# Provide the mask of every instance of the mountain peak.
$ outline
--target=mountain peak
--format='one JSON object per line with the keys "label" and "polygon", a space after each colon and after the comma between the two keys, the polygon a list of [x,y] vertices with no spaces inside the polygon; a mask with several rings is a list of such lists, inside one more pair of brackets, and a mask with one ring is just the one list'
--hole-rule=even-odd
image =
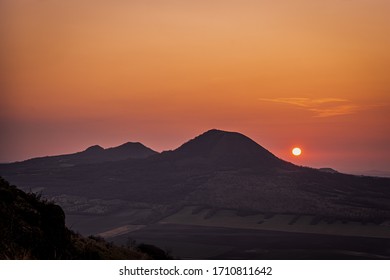
{"label": "mountain peak", "polygon": [[231,135],[229,136],[235,135],[239,135],[245,138],[246,138],[250,139],[248,137],[238,132],[227,131],[213,128],[203,133],[196,137],[194,138],[203,137],[209,137],[227,135]]}
{"label": "mountain peak", "polygon": [[104,150],[105,149],[98,145],[94,145],[89,147],[84,151],[87,152],[99,152]]}
{"label": "mountain peak", "polygon": [[125,149],[130,148],[137,148],[135,147],[140,148],[145,147],[142,143],[138,142],[127,142],[123,144],[116,147],[115,148]]}
{"label": "mountain peak", "polygon": [[116,147],[113,147],[105,150],[110,157],[115,158],[120,158],[124,159],[129,158],[145,158],[152,155],[157,154],[157,152],[143,145],[142,143],[138,142],[127,142],[123,144]]}
{"label": "mountain peak", "polygon": [[258,147],[262,147],[256,143],[252,140],[244,135],[236,132],[230,132],[216,129],[212,129],[207,131],[191,140],[185,143],[177,149],[177,151],[188,152],[195,152],[199,154],[212,153],[219,151],[223,152],[236,153],[240,152],[241,149],[260,148]]}
{"label": "mountain peak", "polygon": [[229,133],[236,133],[234,132],[226,131],[214,128],[212,129],[211,129],[203,133],[202,135],[207,134],[214,134]]}
{"label": "mountain peak", "polygon": [[215,129],[211,129],[187,142],[174,151],[178,156],[185,157],[196,157],[207,158],[207,160],[216,162],[222,165],[237,166],[244,166],[254,164],[274,166],[275,164],[284,162],[280,160],[267,150],[243,134],[236,132],[231,132]]}

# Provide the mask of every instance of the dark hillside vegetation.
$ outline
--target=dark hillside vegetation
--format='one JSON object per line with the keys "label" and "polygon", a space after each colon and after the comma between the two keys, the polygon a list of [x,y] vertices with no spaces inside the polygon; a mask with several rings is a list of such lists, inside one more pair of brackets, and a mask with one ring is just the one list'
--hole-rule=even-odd
{"label": "dark hillside vegetation", "polygon": [[65,225],[65,215],[61,207],[41,198],[40,195],[32,193],[26,193],[11,185],[0,177],[0,259],[139,259],[168,258],[167,254],[157,247],[153,247],[159,254],[150,254],[145,248],[150,249],[152,245],[147,245],[143,244],[136,246],[119,247],[107,242],[102,238],[93,236],[86,238],[69,230]]}

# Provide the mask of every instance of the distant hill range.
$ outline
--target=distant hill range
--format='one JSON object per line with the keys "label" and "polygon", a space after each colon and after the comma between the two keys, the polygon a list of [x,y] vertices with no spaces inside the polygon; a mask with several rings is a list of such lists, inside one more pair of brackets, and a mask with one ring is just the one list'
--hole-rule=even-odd
{"label": "distant hill range", "polygon": [[[330,168],[320,169],[300,167],[280,159],[254,141],[239,133],[222,131],[213,129],[187,142],[175,150],[158,153],[138,143],[128,143],[115,148],[107,149],[95,146],[77,154],[38,158],[16,163],[0,164],[0,175],[25,190],[40,191],[46,196],[56,198],[68,213],[84,213],[104,215],[132,207],[153,209],[145,216],[138,216],[137,223],[155,221],[185,206],[192,205],[200,205],[214,209],[233,209],[237,211],[306,214],[356,220],[385,221],[390,219],[390,178],[356,176],[339,173]],[[93,200],[98,204],[87,202]]]}
{"label": "distant hill range", "polygon": [[92,146],[83,151],[71,154],[41,157],[31,159],[16,163],[20,166],[31,166],[33,165],[45,168],[62,167],[69,167],[82,164],[90,164],[113,161],[123,160],[133,158],[145,158],[158,153],[140,143],[128,142],[119,146],[105,149],[98,145]]}
{"label": "distant hill range", "polygon": [[339,172],[331,168],[319,168],[318,170],[324,172],[333,173],[337,173]]}
{"label": "distant hill range", "polygon": [[373,176],[382,177],[386,177],[390,178],[390,171],[376,170],[366,170],[362,171],[355,171],[351,173],[354,174],[364,176]]}

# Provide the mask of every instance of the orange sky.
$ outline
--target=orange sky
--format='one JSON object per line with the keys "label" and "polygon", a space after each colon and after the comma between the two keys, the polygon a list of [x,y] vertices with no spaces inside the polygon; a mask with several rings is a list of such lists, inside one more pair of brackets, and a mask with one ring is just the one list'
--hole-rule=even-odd
{"label": "orange sky", "polygon": [[[1,137],[0,161],[14,161],[42,155],[76,152],[94,144],[109,147],[129,141],[139,141],[157,150],[173,149],[185,141],[211,128],[242,132],[281,158],[314,167],[330,166],[343,171],[367,170],[371,169],[390,170],[390,19],[390,1],[386,0],[299,0],[295,1],[223,0],[218,1],[188,0],[132,0],[0,0],[1,43],[0,48],[1,97],[0,124],[3,132]],[[298,160],[290,157],[290,148],[295,145],[302,146],[304,153]]]}

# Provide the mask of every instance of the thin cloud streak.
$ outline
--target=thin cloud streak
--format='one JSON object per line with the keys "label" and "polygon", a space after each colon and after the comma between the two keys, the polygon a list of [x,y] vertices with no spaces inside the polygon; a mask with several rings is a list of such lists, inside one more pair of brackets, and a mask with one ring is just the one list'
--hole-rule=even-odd
{"label": "thin cloud streak", "polygon": [[304,98],[260,98],[259,101],[264,101],[278,103],[288,104],[303,108],[307,110],[315,113],[315,117],[328,117],[353,114],[359,110],[359,106],[356,105],[346,99],[338,98],[320,98],[316,99]]}

